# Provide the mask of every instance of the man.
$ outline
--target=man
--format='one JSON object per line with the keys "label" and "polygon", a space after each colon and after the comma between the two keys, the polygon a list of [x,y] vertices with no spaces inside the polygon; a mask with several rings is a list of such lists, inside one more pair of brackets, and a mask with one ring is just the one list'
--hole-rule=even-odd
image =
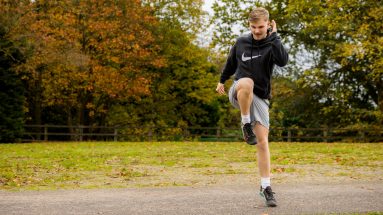
{"label": "man", "polygon": [[241,114],[242,130],[244,139],[248,144],[253,145],[257,144],[257,151],[258,163],[261,179],[261,184],[260,195],[264,197],[266,202],[267,206],[273,207],[277,206],[271,187],[270,178],[270,155],[268,143],[269,123],[269,103],[271,88],[271,76],[273,71],[274,65],[285,66],[288,61],[288,54],[282,44],[279,36],[277,36],[277,27],[275,21],[269,21],[269,14],[267,10],[263,8],[255,8],[249,15],[249,25],[251,33],[237,38],[236,42],[231,49],[225,66],[223,70],[218,84],[216,90],[221,95],[225,94],[224,83],[235,73],[235,80],[229,91],[229,99],[233,106],[240,109]]}

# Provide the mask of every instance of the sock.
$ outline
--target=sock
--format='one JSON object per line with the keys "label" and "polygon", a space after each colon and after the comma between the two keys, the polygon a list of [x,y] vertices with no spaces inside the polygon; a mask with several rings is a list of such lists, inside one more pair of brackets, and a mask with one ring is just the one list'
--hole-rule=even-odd
{"label": "sock", "polygon": [[264,190],[267,186],[271,186],[271,184],[270,177],[266,178],[261,178],[261,186]]}
{"label": "sock", "polygon": [[246,115],[241,115],[241,118],[242,124],[250,123],[250,114]]}

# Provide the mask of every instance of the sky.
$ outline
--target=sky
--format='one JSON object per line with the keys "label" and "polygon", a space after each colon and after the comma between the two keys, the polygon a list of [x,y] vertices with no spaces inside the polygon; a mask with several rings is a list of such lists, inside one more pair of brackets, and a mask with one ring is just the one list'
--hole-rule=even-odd
{"label": "sky", "polygon": [[211,8],[213,3],[214,3],[214,0],[204,0],[204,2],[203,9],[211,14],[213,13],[211,12],[213,12]]}
{"label": "sky", "polygon": [[[213,35],[213,30],[214,32],[213,26],[211,26],[205,31],[200,33],[198,37],[197,41],[200,46],[208,46],[212,39]],[[212,7],[213,3],[217,0],[204,0],[204,3],[202,7],[203,10],[208,12],[210,16],[213,16],[213,12]],[[233,27],[234,32],[232,32],[239,35],[240,33],[240,29],[239,25],[238,27]]]}
{"label": "sky", "polygon": [[[198,35],[196,43],[197,42],[200,46],[204,46],[204,47],[208,46],[211,41],[213,35],[213,31],[212,27],[211,27],[206,30],[207,31],[202,32]],[[204,0],[203,9],[203,10],[208,12],[210,16],[213,16],[213,11],[211,8],[215,0]]]}

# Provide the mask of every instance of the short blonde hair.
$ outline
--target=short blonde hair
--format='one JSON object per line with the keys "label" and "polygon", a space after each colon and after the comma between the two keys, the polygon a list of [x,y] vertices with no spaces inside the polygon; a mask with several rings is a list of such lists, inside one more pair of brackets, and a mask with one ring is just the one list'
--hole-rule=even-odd
{"label": "short blonde hair", "polygon": [[270,20],[269,19],[269,14],[268,10],[264,9],[266,8],[260,7],[258,7],[254,9],[250,12],[249,16],[248,21],[251,22],[257,21],[263,18],[266,21]]}

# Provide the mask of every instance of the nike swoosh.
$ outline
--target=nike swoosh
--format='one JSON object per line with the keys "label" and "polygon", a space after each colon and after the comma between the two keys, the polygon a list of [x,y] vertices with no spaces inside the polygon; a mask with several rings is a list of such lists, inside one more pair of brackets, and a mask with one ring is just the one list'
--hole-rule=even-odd
{"label": "nike swoosh", "polygon": [[258,55],[250,57],[245,57],[244,52],[242,55],[242,61],[248,61],[248,60],[260,57],[262,55]]}

